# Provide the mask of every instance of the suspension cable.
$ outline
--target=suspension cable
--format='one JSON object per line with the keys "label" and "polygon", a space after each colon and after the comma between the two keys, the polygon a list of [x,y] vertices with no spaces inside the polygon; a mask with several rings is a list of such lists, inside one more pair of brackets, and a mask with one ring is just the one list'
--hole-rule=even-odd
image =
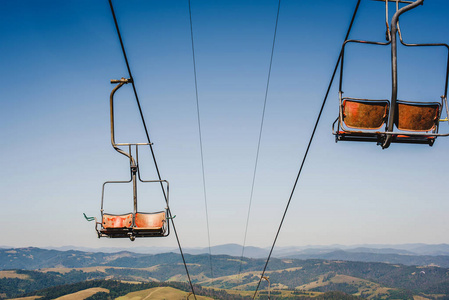
{"label": "suspension cable", "polygon": [[243,243],[240,261],[238,276],[240,276],[242,269],[243,260],[244,252],[246,244],[247,234],[251,209],[252,202],[255,183],[257,169],[260,150],[261,141],[263,129],[267,100],[268,93],[271,74],[274,51],[277,31],[281,1],[279,0],[278,5],[276,18],[273,39],[268,73],[266,87],[262,114],[259,133],[255,162],[252,181],[248,210],[246,223]]}
{"label": "suspension cable", "polygon": [[[113,7],[112,0],[108,0],[116,29],[117,33],[120,43],[123,55],[129,75],[138,107],[141,119],[145,132],[149,145],[154,164],[156,169],[159,180],[162,178],[158,167],[155,155],[146,124],[141,107],[137,92],[128,60],[119,27],[115,12]],[[173,228],[177,242],[183,262],[191,290],[195,299],[196,300],[196,295],[193,286],[185,259],[180,242],[170,208],[168,205],[168,200],[161,181],[161,186],[162,190],[167,206],[168,216],[172,223]]]}
{"label": "suspension cable", "polygon": [[209,221],[207,201],[206,184],[205,173],[204,160],[202,139],[202,135],[200,114],[200,110],[198,92],[197,78],[196,65],[193,29],[192,17],[191,6],[191,2],[192,1],[188,0],[189,12],[190,25],[191,39],[191,43],[193,63],[193,68],[195,88],[196,100],[197,114],[197,118],[199,138],[200,149],[201,159],[202,175],[203,189],[204,201],[206,217],[207,233],[208,240],[209,260],[211,275],[212,279],[214,277],[213,273],[212,260],[211,250],[210,233]]}
{"label": "suspension cable", "polygon": [[[333,73],[326,93],[324,98],[313,130],[307,147],[299,170],[288,201],[277,232],[270,251],[268,256],[263,270],[259,280],[254,294],[253,298],[254,300],[256,296],[270,259],[278,237],[284,221],[287,212],[294,193],[298,182],[306,159],[312,142],[319,122],[329,93],[337,70],[341,60],[342,56],[342,50],[341,50],[336,64]],[[357,0],[357,3],[348,29],[345,37],[345,41],[347,40],[351,31],[359,6],[361,0]]]}

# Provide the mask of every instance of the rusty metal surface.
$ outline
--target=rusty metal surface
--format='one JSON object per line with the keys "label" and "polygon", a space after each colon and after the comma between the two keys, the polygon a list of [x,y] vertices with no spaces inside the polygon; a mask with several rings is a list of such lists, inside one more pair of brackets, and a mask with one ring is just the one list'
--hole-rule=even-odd
{"label": "rusty metal surface", "polygon": [[396,127],[400,130],[407,131],[430,131],[435,129],[439,115],[439,104],[435,103],[429,104],[418,103],[420,104],[407,103],[403,103],[397,102],[397,113],[395,117],[395,123]]}
{"label": "rusty metal surface", "polygon": [[165,217],[165,212],[161,212],[159,213],[136,213],[135,218],[135,228],[138,229],[160,229],[162,228],[165,221],[166,215]]}
{"label": "rusty metal surface", "polygon": [[115,215],[103,214],[103,228],[127,228],[131,227],[133,220],[133,215],[131,214],[119,215]]}
{"label": "rusty metal surface", "polygon": [[362,101],[364,102],[349,100],[344,100],[342,106],[343,104],[343,121],[347,127],[361,129],[378,129],[382,127],[385,122],[388,110],[388,102],[374,101]]}
{"label": "rusty metal surface", "polygon": [[130,228],[132,224],[133,215],[131,214],[117,215],[103,214],[102,226],[106,229],[109,228]]}

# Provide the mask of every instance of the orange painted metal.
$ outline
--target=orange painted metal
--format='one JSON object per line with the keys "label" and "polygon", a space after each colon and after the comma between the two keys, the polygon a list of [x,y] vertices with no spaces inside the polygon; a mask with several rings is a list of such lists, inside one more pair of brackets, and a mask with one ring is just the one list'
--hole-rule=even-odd
{"label": "orange painted metal", "polygon": [[138,229],[162,229],[163,226],[166,218],[165,216],[165,212],[162,212],[158,213],[136,213],[135,220],[135,228]]}
{"label": "orange painted metal", "polygon": [[429,131],[434,130],[438,120],[439,116],[439,111],[440,105],[437,103],[432,103],[428,104],[424,103],[411,103],[397,102],[397,113],[395,117],[395,123],[396,127],[400,130],[407,131]]}
{"label": "orange painted metal", "polygon": [[343,108],[343,121],[347,127],[351,128],[364,129],[372,129],[372,130],[381,128],[385,123],[388,111],[389,105],[388,101],[367,101],[353,100],[345,99],[342,104]]}
{"label": "orange painted metal", "polygon": [[103,228],[130,228],[132,225],[132,219],[133,217],[131,213],[130,214],[118,215],[103,214],[103,218],[102,223]]}

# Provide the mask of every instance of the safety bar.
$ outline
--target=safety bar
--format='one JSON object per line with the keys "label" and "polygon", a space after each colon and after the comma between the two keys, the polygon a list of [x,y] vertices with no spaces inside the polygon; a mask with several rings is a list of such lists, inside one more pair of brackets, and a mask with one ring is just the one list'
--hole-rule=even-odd
{"label": "safety bar", "polygon": [[397,25],[398,27],[398,32],[400,41],[402,45],[409,47],[445,47],[447,51],[446,71],[445,84],[444,93],[442,97],[447,98],[448,85],[449,79],[449,45],[445,43],[407,43],[403,41],[403,39],[401,31],[399,25],[399,21]]}
{"label": "safety bar", "polygon": [[386,42],[365,41],[363,40],[347,40],[343,43],[341,53],[340,76],[339,89],[340,94],[341,93],[343,93],[342,89],[343,79],[344,59],[345,48],[347,44],[352,43],[368,44],[373,45],[377,45],[386,46],[390,44],[391,43],[390,41]]}
{"label": "safety bar", "polygon": [[[168,210],[169,204],[169,195],[168,197],[169,191],[169,182],[166,180],[145,180],[141,178],[140,169],[141,168],[137,168],[137,173],[139,181],[144,183],[155,182],[166,183],[166,190],[167,194],[165,198],[166,204]],[[136,155],[136,160],[138,164],[139,158],[138,145],[136,145],[135,151]]]}

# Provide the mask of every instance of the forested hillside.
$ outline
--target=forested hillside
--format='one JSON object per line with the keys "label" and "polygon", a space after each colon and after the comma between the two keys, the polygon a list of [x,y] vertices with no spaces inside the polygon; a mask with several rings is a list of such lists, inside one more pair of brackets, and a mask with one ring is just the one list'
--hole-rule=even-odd
{"label": "forested hillside", "polygon": [[[33,293],[42,289],[107,279],[131,282],[142,282],[152,287],[171,282],[187,282],[186,273],[179,255],[172,253],[152,255],[135,254],[130,252],[124,252],[109,254],[68,251],[45,250],[34,248],[1,250],[0,263],[3,269],[0,273],[0,297],[4,298]],[[410,266],[371,262],[340,261],[315,259],[304,260],[294,259],[279,259],[273,258],[269,264],[266,275],[270,278],[272,292],[282,291],[284,296],[299,296],[303,292],[317,293],[316,295],[337,291],[370,299],[413,299],[414,295],[419,295],[425,299],[449,299],[449,269],[433,266]],[[186,260],[193,283],[199,286],[223,290],[246,291],[255,290],[265,260],[234,257],[225,255],[212,256],[214,276],[210,275],[209,255],[186,255]],[[17,268],[7,271],[5,266],[22,265],[29,270]],[[267,289],[268,285],[264,280],[261,286],[262,290]],[[240,264],[242,262],[242,274],[238,276]]]}

